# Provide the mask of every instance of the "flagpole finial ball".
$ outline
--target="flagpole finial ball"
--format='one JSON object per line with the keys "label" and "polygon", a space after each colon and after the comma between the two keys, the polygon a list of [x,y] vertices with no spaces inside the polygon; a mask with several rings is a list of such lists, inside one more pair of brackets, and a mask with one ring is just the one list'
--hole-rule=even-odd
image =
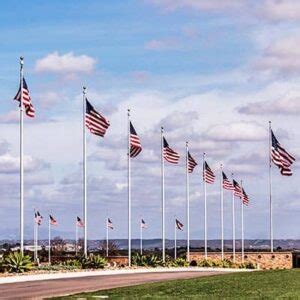
{"label": "flagpole finial ball", "polygon": [[86,86],[83,86],[83,91],[86,92]]}
{"label": "flagpole finial ball", "polygon": [[22,56],[20,56],[20,64],[24,65],[22,64],[24,64],[24,57]]}

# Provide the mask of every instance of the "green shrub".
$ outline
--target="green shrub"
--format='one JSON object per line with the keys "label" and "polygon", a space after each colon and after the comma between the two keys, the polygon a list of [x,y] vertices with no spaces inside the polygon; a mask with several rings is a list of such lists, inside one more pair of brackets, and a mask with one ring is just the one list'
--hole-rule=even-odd
{"label": "green shrub", "polygon": [[6,272],[5,271],[4,260],[2,257],[0,260],[0,273]]}
{"label": "green shrub", "polygon": [[70,259],[64,262],[64,264],[65,266],[72,267],[80,269],[82,267],[81,262],[77,259]]}
{"label": "green shrub", "polygon": [[141,266],[148,267],[146,266],[154,267],[161,266],[163,265],[162,261],[158,258],[158,256],[151,254],[153,255],[141,255],[138,253],[137,253],[132,256],[132,265]]}
{"label": "green shrub", "polygon": [[239,268],[256,269],[257,267],[256,265],[250,262],[244,263],[235,263],[230,260],[226,259],[220,260],[214,259],[216,260],[211,259],[207,259],[207,260],[204,259],[198,262],[198,264],[199,267],[211,267],[230,268]]}
{"label": "green shrub", "polygon": [[99,255],[91,255],[87,257],[83,257],[85,256],[79,258],[79,262],[82,268],[85,269],[103,269],[107,264],[107,260]]}
{"label": "green shrub", "polygon": [[167,262],[167,266],[172,267],[187,267],[189,266],[189,262],[182,258],[176,258],[178,259]]}
{"label": "green shrub", "polygon": [[33,266],[31,260],[30,256],[26,255],[23,255],[19,252],[14,252],[12,253],[11,253],[6,257],[4,259],[3,265],[6,270],[11,273],[15,272],[16,273],[22,273],[31,270]]}
{"label": "green shrub", "polygon": [[239,264],[239,268],[242,269],[242,268],[249,269],[256,269],[257,267],[254,263],[250,262],[245,262],[247,263],[243,263]]}
{"label": "green shrub", "polygon": [[200,261],[199,260],[198,265],[200,267],[212,267],[214,266],[214,262],[210,259],[204,259]]}

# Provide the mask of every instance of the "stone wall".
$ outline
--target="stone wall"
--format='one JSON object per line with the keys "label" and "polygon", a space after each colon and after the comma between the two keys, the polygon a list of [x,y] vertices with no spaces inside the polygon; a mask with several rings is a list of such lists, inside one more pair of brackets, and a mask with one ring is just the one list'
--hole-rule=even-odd
{"label": "stone wall", "polygon": [[[244,252],[244,263],[250,262],[255,264],[261,269],[291,269],[293,266],[293,258],[291,252],[277,252],[273,253],[267,252]],[[191,261],[194,260],[198,262],[205,258],[205,254],[202,252],[191,252],[190,257]],[[208,252],[208,258],[212,259],[221,260],[221,252]],[[233,257],[232,253],[226,252],[224,254],[224,258],[232,261]],[[242,260],[241,253],[236,252],[236,262],[241,264]]]}

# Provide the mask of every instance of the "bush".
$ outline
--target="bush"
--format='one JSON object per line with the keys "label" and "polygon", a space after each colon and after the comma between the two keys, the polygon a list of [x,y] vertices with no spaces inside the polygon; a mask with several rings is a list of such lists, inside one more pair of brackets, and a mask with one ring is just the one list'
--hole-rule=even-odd
{"label": "bush", "polygon": [[190,263],[190,266],[195,267],[197,266],[197,261],[196,260],[192,260]]}
{"label": "bush", "polygon": [[163,264],[161,260],[155,255],[141,255],[138,253],[137,253],[132,256],[132,265],[140,266],[144,266],[146,267],[148,266],[153,267],[162,266]]}
{"label": "bush", "polygon": [[103,269],[107,264],[107,260],[99,255],[91,255],[87,257],[82,256],[84,257],[79,258],[79,262],[82,268],[85,269],[90,269],[88,268],[95,269]]}
{"label": "bush", "polygon": [[6,270],[11,273],[15,272],[16,273],[22,273],[31,270],[33,266],[31,260],[30,256],[26,255],[23,255],[19,252],[12,252],[14,253],[10,253],[7,257],[4,258],[3,266],[5,269]]}
{"label": "bush", "polygon": [[199,267],[211,267],[230,268],[240,268],[255,269],[257,268],[256,265],[250,262],[244,263],[235,263],[230,260],[226,259],[222,260],[216,260],[208,259],[206,260],[204,259],[198,262],[198,264]]}
{"label": "bush", "polygon": [[174,267],[188,267],[189,265],[188,261],[184,260],[186,259],[180,258],[178,258],[175,260],[167,262],[167,266]]}
{"label": "bush", "polygon": [[77,259],[70,259],[64,262],[64,264],[65,266],[72,267],[80,269],[82,267],[81,262]]}
{"label": "bush", "polygon": [[243,263],[239,265],[239,268],[254,269],[258,268],[257,267],[254,263],[250,262],[245,262],[247,263]]}

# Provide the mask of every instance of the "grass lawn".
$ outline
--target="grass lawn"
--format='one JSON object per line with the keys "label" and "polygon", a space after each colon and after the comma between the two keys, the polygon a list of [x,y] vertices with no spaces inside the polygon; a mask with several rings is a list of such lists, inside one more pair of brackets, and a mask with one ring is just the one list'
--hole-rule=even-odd
{"label": "grass lawn", "polygon": [[279,298],[300,299],[300,269],[295,269],[291,270],[284,270],[262,271],[247,273],[234,273],[194,279],[169,281],[115,289],[98,291],[99,292],[80,294],[68,297],[64,297],[59,299],[99,299],[103,296],[108,296],[109,299],[135,299],[146,298],[153,299],[157,298],[170,299],[202,298],[242,299],[257,298],[270,299]]}

